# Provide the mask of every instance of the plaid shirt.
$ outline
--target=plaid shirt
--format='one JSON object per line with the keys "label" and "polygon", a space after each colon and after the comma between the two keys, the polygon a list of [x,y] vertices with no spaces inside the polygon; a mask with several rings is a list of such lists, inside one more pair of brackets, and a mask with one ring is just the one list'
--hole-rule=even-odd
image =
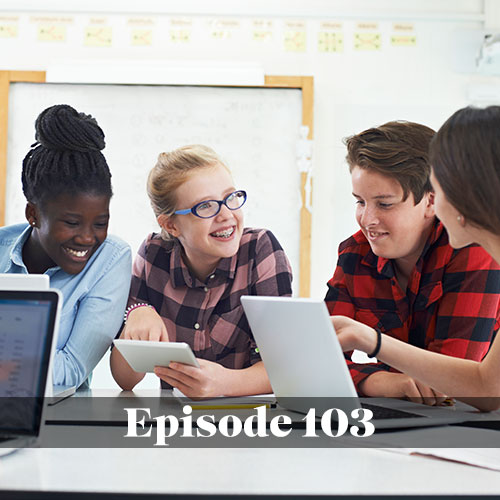
{"label": "plaid shirt", "polygon": [[[355,319],[400,340],[421,348],[457,357],[480,361],[487,353],[493,334],[499,328],[500,310],[500,268],[485,250],[475,244],[455,251],[448,243],[448,235],[441,223],[437,221],[409,279],[406,293],[401,289],[396,278],[392,261],[375,255],[364,235],[359,231],[340,245],[338,263],[333,277],[328,283],[329,288],[325,300],[331,315],[344,315]],[[380,370],[397,371],[382,363],[357,364],[350,361],[350,353],[346,353],[347,362],[354,382],[359,393],[359,383],[371,374]]]}
{"label": "plaid shirt", "polygon": [[143,242],[134,261],[130,294],[128,304],[146,302],[153,305],[165,323],[170,341],[187,342],[197,357],[216,362],[228,368],[239,369],[253,365],[261,359],[240,301],[241,295],[261,295],[278,296],[291,295],[291,267],[283,250],[273,234],[269,230],[245,228],[243,232],[238,252],[233,257],[221,259],[214,272],[203,282],[194,276],[181,258],[182,247],[178,240],[165,241],[157,234],[153,233]]}

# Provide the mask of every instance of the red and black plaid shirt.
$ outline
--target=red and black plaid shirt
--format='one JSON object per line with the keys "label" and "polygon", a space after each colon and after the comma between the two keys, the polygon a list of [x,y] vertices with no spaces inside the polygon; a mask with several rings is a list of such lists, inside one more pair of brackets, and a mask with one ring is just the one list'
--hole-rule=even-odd
{"label": "red and black plaid shirt", "polygon": [[[493,334],[499,328],[500,310],[500,268],[484,249],[475,244],[456,251],[449,245],[447,232],[440,222],[436,222],[422,253],[409,279],[406,293],[401,289],[396,278],[393,261],[374,255],[364,235],[359,231],[340,245],[338,263],[333,277],[328,283],[329,288],[325,300],[331,315],[345,315],[373,327],[377,327],[384,333],[415,346],[456,357],[480,361],[487,353]],[[397,371],[382,363],[356,364],[350,360],[351,353],[346,353],[346,359],[354,382],[359,392],[359,383],[371,374],[380,370]]]}

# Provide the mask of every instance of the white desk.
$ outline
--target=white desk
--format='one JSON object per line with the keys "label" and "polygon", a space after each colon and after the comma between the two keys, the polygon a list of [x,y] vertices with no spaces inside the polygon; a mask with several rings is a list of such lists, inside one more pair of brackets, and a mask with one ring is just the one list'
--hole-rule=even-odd
{"label": "white desk", "polygon": [[500,473],[459,464],[371,449],[115,449],[26,449],[0,460],[0,488],[17,490],[150,493],[231,494],[444,494],[472,495],[500,493]]}

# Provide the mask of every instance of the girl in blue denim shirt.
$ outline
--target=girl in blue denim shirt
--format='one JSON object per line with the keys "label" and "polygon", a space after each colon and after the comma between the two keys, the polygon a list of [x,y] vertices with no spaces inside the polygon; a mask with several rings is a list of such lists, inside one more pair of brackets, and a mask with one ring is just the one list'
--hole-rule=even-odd
{"label": "girl in blue denim shirt", "polygon": [[23,160],[22,177],[23,191],[27,201],[25,212],[27,223],[0,228],[0,272],[49,274],[51,287],[61,290],[64,299],[59,334],[54,362],[53,382],[57,385],[73,385],[79,387],[86,382],[93,369],[108,348],[121,325],[129,289],[131,270],[131,254],[128,245],[116,237],[108,236],[109,205],[112,194],[110,170],[101,151],[105,147],[104,134],[95,119],[66,105],[55,105],[43,111],[36,120],[36,142]]}

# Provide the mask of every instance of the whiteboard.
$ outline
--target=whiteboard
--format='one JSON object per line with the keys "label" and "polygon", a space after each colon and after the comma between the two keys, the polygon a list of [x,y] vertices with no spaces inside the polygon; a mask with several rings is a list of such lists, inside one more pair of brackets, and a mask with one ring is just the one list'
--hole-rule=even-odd
{"label": "whiteboard", "polygon": [[296,152],[302,118],[302,98],[301,89],[229,87],[167,86],[12,83],[10,87],[7,158],[6,203],[6,225],[24,221],[25,202],[21,185],[21,171],[22,161],[34,139],[34,122],[40,111],[54,104],[67,104],[96,118],[106,135],[106,147],[103,152],[110,166],[114,193],[110,210],[111,216],[109,232],[119,236],[129,243],[134,254],[148,233],[159,230],[146,193],[146,179],[160,152],[168,151],[187,144],[204,144],[213,148],[232,170],[236,188],[247,190],[248,200],[244,208],[246,227],[267,227],[277,236],[291,263],[294,276],[294,295],[299,291],[300,191],[300,175],[296,159]]}

